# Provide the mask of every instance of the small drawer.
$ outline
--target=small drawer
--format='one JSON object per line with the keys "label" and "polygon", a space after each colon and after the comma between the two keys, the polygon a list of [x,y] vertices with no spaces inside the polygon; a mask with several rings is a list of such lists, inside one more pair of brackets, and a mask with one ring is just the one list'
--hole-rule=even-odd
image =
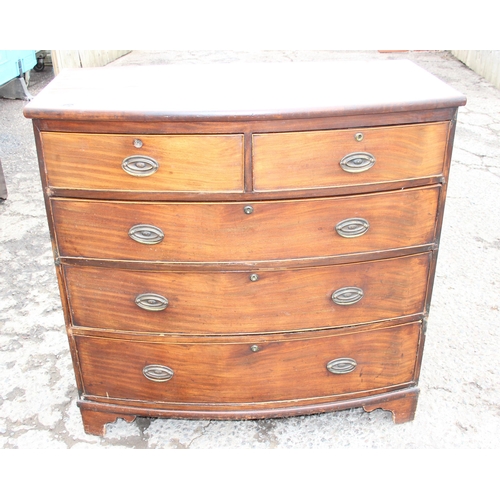
{"label": "small drawer", "polygon": [[394,192],[324,199],[266,202],[238,203],[142,203],[51,199],[58,247],[61,257],[199,263],[210,262],[273,261],[334,256],[425,245],[433,242],[440,187],[434,186],[425,188],[402,190]]}
{"label": "small drawer", "polygon": [[421,313],[424,309],[430,255],[426,253],[411,256],[352,264],[283,270],[240,271],[148,271],[64,265],[72,321],[75,326],[137,332],[215,334],[269,332],[324,328],[369,322]]}
{"label": "small drawer", "polygon": [[338,396],[413,383],[420,336],[420,322],[401,326],[349,334],[328,332],[315,336],[298,334],[279,341],[259,337],[228,341],[221,339],[198,341],[181,340],[177,344],[168,339],[157,342],[122,340],[75,336],[85,396],[140,401],[153,401],[157,403],[255,403],[271,401],[288,401],[297,405],[297,400]]}
{"label": "small drawer", "polygon": [[442,174],[448,137],[449,122],[427,124],[359,129],[303,132],[253,134],[253,153],[254,187],[255,191],[274,191],[363,185],[408,180]]}
{"label": "small drawer", "polygon": [[243,135],[110,135],[42,132],[43,152],[49,187],[63,189],[159,192],[163,191],[198,192],[241,192],[243,188]]}

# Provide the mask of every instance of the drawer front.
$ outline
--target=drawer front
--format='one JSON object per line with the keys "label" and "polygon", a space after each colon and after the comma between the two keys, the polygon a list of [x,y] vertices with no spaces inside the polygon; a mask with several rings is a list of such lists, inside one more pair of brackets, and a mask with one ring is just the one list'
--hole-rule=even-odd
{"label": "drawer front", "polygon": [[387,193],[316,200],[244,203],[140,203],[88,201],[61,199],[52,199],[52,205],[60,256],[107,259],[179,262],[210,262],[265,261],[320,257],[408,247],[427,244],[433,241],[440,187],[432,187]]}
{"label": "drawer front", "polygon": [[[166,135],[162,136],[146,135],[120,135],[53,133],[42,133],[43,151],[49,186],[53,188],[123,191],[174,191],[239,192],[243,191],[243,135]],[[141,145],[138,149],[134,144]]]}
{"label": "drawer front", "polygon": [[215,334],[313,329],[361,323],[421,313],[424,306],[430,257],[428,253],[411,256],[363,263],[288,270],[264,270],[253,273],[240,271],[220,272],[192,272],[170,271],[155,272],[79,266],[64,266],[72,318],[74,326],[146,332],[210,333]]}
{"label": "drawer front", "polygon": [[413,382],[420,334],[420,323],[412,323],[403,326],[358,333],[305,339],[276,341],[267,341],[260,337],[240,342],[226,342],[221,339],[208,342],[157,343],[129,341],[87,337],[76,337],[79,360],[85,395],[110,398],[164,402],[197,403],[249,403],[317,398],[366,391]]}
{"label": "drawer front", "polygon": [[[255,191],[273,191],[373,184],[385,182],[401,181],[430,176],[440,175],[443,171],[449,124],[443,122],[431,124],[328,131],[259,134],[253,135],[253,153],[254,185]],[[356,140],[356,134],[362,134],[362,140]]]}

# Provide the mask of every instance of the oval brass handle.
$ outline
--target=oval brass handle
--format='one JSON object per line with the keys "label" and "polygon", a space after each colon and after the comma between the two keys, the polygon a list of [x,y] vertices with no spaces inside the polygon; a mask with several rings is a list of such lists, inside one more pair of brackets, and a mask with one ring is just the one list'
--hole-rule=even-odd
{"label": "oval brass handle", "polygon": [[332,297],[333,302],[338,305],[350,305],[354,304],[358,302],[363,298],[364,294],[363,289],[356,287],[343,287],[333,292]]}
{"label": "oval brass handle", "polygon": [[165,382],[171,379],[174,375],[174,371],[170,368],[166,366],[162,365],[148,365],[143,368],[143,375],[148,379],[155,382]]}
{"label": "oval brass handle", "polygon": [[350,358],[338,358],[328,362],[326,366],[327,370],[334,374],[344,374],[352,372],[356,367],[357,363],[354,359]]}
{"label": "oval brass handle", "polygon": [[162,242],[164,238],[164,234],[162,230],[155,226],[144,224],[139,224],[130,228],[128,234],[131,239],[142,244],[154,245]]}
{"label": "oval brass handle", "polygon": [[367,232],[369,228],[369,224],[367,220],[362,218],[350,218],[342,221],[337,224],[335,228],[339,235],[345,238],[353,238],[358,237],[363,235]]}
{"label": "oval brass handle", "polygon": [[154,159],[150,157],[139,155],[135,155],[127,157],[123,160],[122,165],[123,170],[127,173],[133,176],[138,177],[144,177],[149,176],[153,174],[157,171],[159,167],[159,163]]}
{"label": "oval brass handle", "polygon": [[152,293],[145,293],[137,296],[135,300],[136,305],[141,308],[145,310],[152,311],[161,311],[165,309],[168,305],[168,300],[164,297],[160,295]]}
{"label": "oval brass handle", "polygon": [[375,158],[372,154],[364,152],[355,152],[344,156],[340,162],[340,165],[343,170],[350,173],[358,173],[366,171],[372,167],[375,163]]}

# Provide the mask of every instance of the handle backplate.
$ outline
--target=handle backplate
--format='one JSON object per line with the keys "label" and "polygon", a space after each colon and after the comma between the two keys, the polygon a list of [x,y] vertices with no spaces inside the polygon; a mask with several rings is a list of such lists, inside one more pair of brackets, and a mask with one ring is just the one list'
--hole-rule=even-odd
{"label": "handle backplate", "polygon": [[156,226],[145,224],[138,224],[131,227],[128,233],[129,237],[135,241],[143,244],[152,245],[157,244],[162,242],[164,238],[164,234],[162,230]]}
{"label": "handle backplate", "polygon": [[363,235],[367,232],[369,228],[369,224],[367,220],[362,218],[350,218],[342,221],[337,224],[335,228],[339,235],[345,238],[353,238],[358,237]]}
{"label": "handle backplate", "polygon": [[332,296],[332,300],[335,304],[344,306],[352,305],[358,302],[363,298],[364,294],[363,289],[356,287],[343,287],[333,292]]}
{"label": "handle backplate", "polygon": [[168,305],[168,300],[164,297],[160,295],[153,293],[145,293],[137,296],[135,300],[136,305],[141,308],[148,311],[161,311],[165,309]]}
{"label": "handle backplate", "polygon": [[174,375],[174,371],[170,368],[166,366],[162,365],[148,365],[143,368],[143,375],[149,380],[156,382],[165,382],[171,379]]}
{"label": "handle backplate", "polygon": [[365,152],[353,152],[343,157],[340,163],[341,168],[345,171],[351,173],[358,173],[366,171],[370,169],[375,163],[375,158],[372,154]]}
{"label": "handle backplate", "polygon": [[326,367],[328,371],[334,374],[344,374],[352,372],[356,367],[357,363],[354,359],[350,358],[337,358],[327,363]]}
{"label": "handle backplate", "polygon": [[150,157],[141,155],[134,155],[128,157],[123,160],[122,165],[123,170],[130,175],[137,177],[144,177],[149,176],[153,174],[157,171],[159,167],[159,163],[154,159]]}

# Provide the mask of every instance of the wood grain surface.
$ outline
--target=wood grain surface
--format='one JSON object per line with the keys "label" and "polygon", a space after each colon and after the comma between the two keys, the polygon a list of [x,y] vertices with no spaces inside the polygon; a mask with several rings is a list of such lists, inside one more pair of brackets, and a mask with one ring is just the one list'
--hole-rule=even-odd
{"label": "wood grain surface", "polygon": [[[429,124],[361,129],[261,134],[253,134],[253,165],[254,187],[255,191],[264,191],[351,185],[360,185],[438,175],[443,172],[449,124],[445,122]],[[368,152],[375,157],[375,164],[368,171],[356,173],[345,172],[340,166],[340,162],[344,156],[356,152]],[[355,133],[363,133],[364,139],[358,142],[355,138]]]}
{"label": "wood grain surface", "polygon": [[[403,60],[383,61],[346,61],[303,63],[288,63],[178,64],[172,65],[89,68],[64,71],[25,107],[24,114],[30,118],[74,120],[143,121],[202,121],[208,119],[224,121],[272,119],[305,118],[312,116],[339,116],[427,110],[460,106],[466,102],[464,96],[414,63]],[[151,83],[162,91],[152,91]]]}
{"label": "wood grain surface", "polygon": [[[435,235],[435,223],[440,187],[432,187],[356,196],[305,200],[240,203],[138,203],[60,199],[51,199],[59,251],[62,257],[196,263],[250,261],[270,261],[319,257],[403,248],[433,243]],[[148,224],[160,229],[164,234],[164,240],[154,245],[138,243],[129,236],[129,229],[138,224]],[[369,224],[369,230],[361,236],[350,238],[340,236],[335,228],[338,223],[353,218],[364,218]],[[252,214],[244,213],[245,206],[252,206]]]}
{"label": "wood grain surface", "polygon": [[[206,334],[283,331],[323,328],[369,322],[424,312],[430,254],[418,254],[413,256],[354,264],[298,269],[257,271],[258,281],[250,281],[251,273],[240,271],[218,272],[178,272],[174,271],[154,272],[94,267],[64,266],[72,320],[75,326],[131,331],[164,333],[171,332]],[[352,305],[337,305],[331,300],[332,293],[343,287],[360,287],[364,293],[363,299]],[[137,295],[151,293],[165,297],[169,302],[167,308],[161,311],[149,311],[139,308],[135,302]]]}
{"label": "wood grain surface", "polygon": [[[87,337],[76,337],[85,394],[109,398],[161,402],[210,403],[249,403],[323,397],[333,395],[354,393],[407,383],[413,381],[420,330],[419,323],[362,333],[312,337],[278,342],[268,342],[260,337],[236,343],[221,339],[198,343],[182,342],[165,345]],[[166,382],[149,381],[143,374],[143,368],[149,365],[168,366],[175,374]],[[326,367],[327,363],[338,358],[352,358],[357,364],[353,372],[341,374],[330,373]]]}
{"label": "wood grain surface", "polygon": [[[44,150],[44,158],[49,187],[80,189],[101,189],[125,191],[129,190],[156,191],[206,191],[239,192],[243,191],[243,136],[235,134],[231,135],[152,135],[70,134],[48,132],[40,134]],[[159,165],[157,172],[147,177],[135,177],[122,170],[122,162],[126,157],[142,155],[155,159]],[[133,142],[137,139],[143,143],[142,147],[136,148]]]}

